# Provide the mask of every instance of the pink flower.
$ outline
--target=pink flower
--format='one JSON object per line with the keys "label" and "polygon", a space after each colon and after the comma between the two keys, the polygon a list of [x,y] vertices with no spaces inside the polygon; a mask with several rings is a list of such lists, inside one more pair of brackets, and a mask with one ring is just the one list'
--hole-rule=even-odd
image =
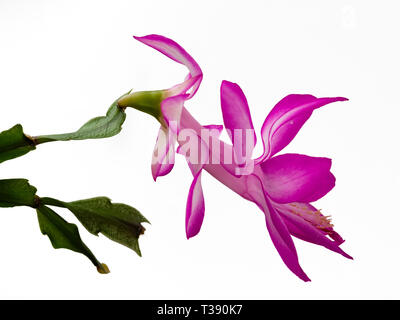
{"label": "pink flower", "polygon": [[[172,147],[176,141],[180,144],[177,152],[185,155],[194,178],[189,189],[186,211],[186,230],[187,238],[197,235],[204,219],[205,205],[201,182],[201,176],[203,169],[241,196],[257,205],[264,213],[268,231],[277,251],[288,268],[304,281],[310,281],[300,266],[296,250],[291,236],[325,247],[348,258],[353,259],[338,246],[345,241],[333,230],[330,220],[309,203],[320,199],[335,186],[335,178],[330,171],[331,159],[314,157],[298,154],[276,154],[286,147],[309,118],[314,110],[332,102],[348,100],[344,98],[317,98],[311,95],[289,95],[276,104],[264,121],[261,131],[264,153],[253,161],[252,154],[256,141],[253,125],[246,97],[238,85],[224,80],[221,86],[221,104],[224,124],[233,145],[229,145],[218,139],[223,127],[216,125],[202,126],[195,120],[184,106],[187,99],[191,98],[199,86],[202,76],[201,71],[197,64],[181,47],[171,40],[158,36],[149,36],[137,39],[155,48],[176,61],[187,65],[191,73],[186,82],[163,92],[169,92],[159,105],[153,107],[160,110],[159,120],[163,131],[169,131],[171,138],[163,140],[162,145],[168,146],[164,154],[175,153]],[[171,165],[165,165],[158,163],[156,175],[164,175],[172,169]],[[144,42],[148,37],[162,39],[162,46],[157,42]],[[125,102],[124,106],[136,106]],[[191,94],[186,93],[192,88]],[[200,77],[191,82],[196,76]]]}

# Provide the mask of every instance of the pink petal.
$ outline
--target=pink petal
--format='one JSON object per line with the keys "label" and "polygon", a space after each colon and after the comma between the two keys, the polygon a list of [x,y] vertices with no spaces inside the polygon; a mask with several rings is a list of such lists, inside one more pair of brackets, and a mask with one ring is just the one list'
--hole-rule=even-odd
{"label": "pink petal", "polygon": [[[189,90],[196,85],[200,85],[202,79],[202,75],[198,75],[194,77],[190,77],[183,82],[179,84],[174,86],[166,91],[168,96],[173,96],[183,94],[187,92]],[[192,94],[188,96],[188,100],[193,94],[192,92]]]}
{"label": "pink petal", "polygon": [[209,149],[208,145],[194,130],[186,129],[179,137],[179,141],[180,145],[177,150],[178,153],[184,155],[187,161],[189,167],[194,177],[203,169],[204,165],[209,162]]}
{"label": "pink petal", "polygon": [[285,224],[280,216],[271,204],[269,200],[266,196],[260,178],[254,174],[247,177],[247,179],[249,196],[260,208],[265,213],[266,224],[273,243],[287,267],[301,279],[304,281],[311,281],[299,265],[298,258],[294,244],[289,232]]}
{"label": "pink petal", "polygon": [[153,154],[152,161],[152,172],[153,178],[156,182],[157,177],[167,175],[172,169],[174,165],[176,137],[179,131],[179,127],[180,119],[184,102],[187,98],[189,96],[185,94],[167,98],[162,101],[161,106],[161,110],[167,127],[161,125],[159,132]]}
{"label": "pink petal", "polygon": [[217,138],[219,138],[220,134],[222,133],[223,127],[222,125],[207,125],[203,126],[204,129],[211,130],[216,130],[218,134],[216,137]]}
{"label": "pink petal", "polygon": [[171,134],[167,128],[160,126],[159,132],[153,154],[151,168],[154,181],[156,181],[157,177],[167,175],[172,169],[174,165],[175,154],[174,150],[173,141],[171,137]]}
{"label": "pink petal", "polygon": [[[205,207],[204,202],[204,198],[201,183],[201,173],[204,166],[209,161],[209,151],[208,144],[193,130],[187,131],[185,132],[188,134],[189,142],[179,146],[177,152],[185,156],[191,171],[194,177],[193,181],[189,190],[186,209],[186,234],[188,239],[198,234],[201,228],[204,217]],[[210,125],[205,129],[220,129],[219,126]],[[199,156],[193,157],[192,153],[194,153]],[[189,151],[190,155],[187,155]]]}
{"label": "pink petal", "polygon": [[282,210],[282,211],[278,209],[278,211],[281,215],[283,219],[291,234],[300,239],[308,242],[323,246],[328,249],[338,253],[342,255],[347,258],[351,259],[353,258],[346,253],[339,247],[339,243],[329,240],[323,232],[301,217],[295,214]]}
{"label": "pink petal", "polygon": [[190,95],[191,98],[195,94],[197,90],[200,85],[202,76],[202,71],[197,63],[179,44],[172,40],[163,36],[153,34],[142,37],[138,37],[134,36],[135,39],[157,50],[173,60],[186,66],[189,70],[191,77],[200,76],[200,80],[196,82]]}
{"label": "pink petal", "polygon": [[227,81],[223,81],[220,88],[221,100],[221,105],[224,122],[225,127],[232,142],[237,161],[237,163],[242,164],[246,161],[247,158],[251,158],[252,152],[256,143],[256,137],[246,97],[241,89],[237,84]]}
{"label": "pink petal", "polygon": [[285,204],[280,204],[276,202],[273,202],[273,206],[281,213],[289,215],[290,214],[294,214],[300,217],[308,223],[314,226],[320,231],[334,240],[337,245],[341,245],[344,241],[342,237],[338,233],[334,231],[333,226],[330,221],[328,217],[324,216],[322,213],[309,203],[302,203],[298,202]]}
{"label": "pink petal", "polygon": [[185,100],[190,96],[186,94],[174,96],[164,99],[161,104],[161,110],[165,121],[167,126],[177,135],[179,132],[179,126],[181,115]]}
{"label": "pink petal", "polygon": [[327,158],[320,158],[297,154],[283,154],[267,160],[260,164],[264,174],[264,183],[265,189],[269,196],[275,201],[279,203],[302,202],[312,202],[318,200],[331,190],[335,184],[335,178],[330,171],[331,165],[331,160]]}
{"label": "pink petal", "polygon": [[271,157],[288,145],[311,115],[314,110],[332,102],[349,100],[341,97],[331,98],[317,98],[311,95],[305,95],[293,94],[287,96],[283,99],[274,107],[265,120],[261,130],[261,133],[264,146],[264,150],[263,155],[256,160],[257,164]]}
{"label": "pink petal", "polygon": [[222,134],[223,126],[219,125],[211,125],[207,126],[203,126],[204,129],[210,130],[208,135],[204,135],[208,137],[207,145],[211,147],[212,152],[210,152],[210,163],[220,165],[224,171],[226,171],[231,175],[235,177],[240,177],[235,173],[238,166],[235,162],[232,146],[225,143],[219,139],[221,132]]}
{"label": "pink petal", "polygon": [[204,217],[205,208],[204,199],[201,183],[201,172],[200,170],[194,178],[189,190],[187,201],[186,212],[186,234],[188,239],[198,234],[201,228]]}
{"label": "pink petal", "polygon": [[[327,233],[327,235],[339,245],[340,245],[346,241],[335,231],[334,232],[333,226],[329,226],[331,227],[325,227],[323,231]],[[317,209],[312,205],[309,203],[304,203],[302,204],[308,208],[308,210],[315,212],[319,212],[320,216],[326,219],[326,217]],[[287,206],[285,203],[284,206]]]}

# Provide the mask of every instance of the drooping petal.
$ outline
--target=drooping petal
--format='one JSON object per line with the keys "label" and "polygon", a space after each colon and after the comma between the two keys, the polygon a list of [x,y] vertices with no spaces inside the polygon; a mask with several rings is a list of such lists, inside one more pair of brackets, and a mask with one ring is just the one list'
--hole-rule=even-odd
{"label": "drooping petal", "polygon": [[152,34],[142,37],[138,37],[134,36],[135,39],[157,50],[165,55],[171,59],[181,64],[185,65],[188,69],[191,77],[201,76],[196,82],[191,93],[189,98],[191,98],[196,92],[201,83],[202,73],[201,69],[195,60],[177,43],[171,39],[160,35]]}
{"label": "drooping petal", "polygon": [[265,213],[266,224],[272,241],[282,259],[288,268],[300,278],[304,281],[311,281],[300,267],[296,250],[293,241],[285,224],[280,216],[271,204],[271,203],[265,194],[262,183],[259,177],[255,175],[251,175],[247,177],[248,189],[248,195],[259,207]]}
{"label": "drooping petal", "polygon": [[342,242],[332,241],[327,238],[327,232],[331,233],[328,229],[332,229],[332,225],[328,222],[324,216],[322,216],[318,210],[314,211],[310,211],[304,207],[308,204],[295,203],[291,204],[272,204],[282,217],[291,234],[302,240],[326,247],[328,249],[338,253],[351,260],[353,258],[343,251],[339,246]]}
{"label": "drooping petal", "polygon": [[242,164],[246,162],[246,159],[251,158],[252,152],[256,143],[256,137],[246,97],[240,87],[235,83],[223,80],[220,90],[221,100],[221,106],[225,127],[232,142],[237,161],[237,163]]}
{"label": "drooping petal", "polygon": [[167,175],[172,169],[174,165],[175,153],[173,142],[172,138],[170,138],[171,134],[169,130],[163,126],[160,126],[159,132],[153,153],[151,167],[152,175],[155,182],[157,177]]}
{"label": "drooping petal", "polygon": [[266,118],[262,127],[261,134],[264,146],[264,152],[256,161],[257,164],[271,157],[288,145],[311,115],[314,110],[332,102],[349,100],[343,97],[327,98],[317,98],[311,95],[305,95],[293,94],[287,96],[278,102]]}
{"label": "drooping petal", "polygon": [[275,201],[279,203],[302,202],[312,202],[317,200],[330,191],[335,186],[335,178],[330,171],[331,165],[331,160],[327,158],[320,158],[297,154],[283,154],[267,160],[261,164],[261,168],[264,174],[264,184],[267,194]]}
{"label": "drooping petal", "polygon": [[[185,137],[190,139],[185,139],[180,135],[179,140],[182,144],[178,147],[177,152],[185,156],[189,167],[194,177],[191,185],[189,191],[186,208],[186,220],[185,218],[186,234],[188,239],[198,234],[201,228],[204,217],[205,208],[204,199],[201,182],[201,173],[204,166],[208,162],[209,156],[209,149],[207,143],[193,130],[185,130]],[[185,143],[182,143],[184,139]]]}
{"label": "drooping petal", "polygon": [[179,131],[179,126],[181,114],[184,102],[187,98],[188,95],[184,94],[164,99],[161,104],[161,109],[166,125],[162,125],[160,128],[153,154],[152,161],[152,172],[153,178],[156,182],[157,177],[167,175],[172,169],[174,165],[175,155],[175,150],[176,138]]}
{"label": "drooping petal", "polygon": [[189,190],[187,201],[186,212],[186,235],[188,239],[198,234],[201,228],[204,217],[205,208],[204,199],[201,183],[201,169],[194,178]]}

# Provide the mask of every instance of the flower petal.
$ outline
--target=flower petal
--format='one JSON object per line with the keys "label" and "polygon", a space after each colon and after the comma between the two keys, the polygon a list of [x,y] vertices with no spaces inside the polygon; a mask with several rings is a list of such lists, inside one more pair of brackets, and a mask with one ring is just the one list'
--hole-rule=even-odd
{"label": "flower petal", "polygon": [[188,239],[198,234],[201,228],[204,217],[205,208],[204,199],[201,183],[201,169],[194,177],[193,181],[190,187],[188,196],[187,200],[186,213],[186,218],[185,222],[186,226],[186,234]]}
{"label": "flower petal", "polygon": [[207,146],[211,145],[211,149],[209,146],[209,163],[216,165],[220,165],[222,169],[229,173],[231,175],[238,178],[242,175],[236,172],[243,168],[238,166],[235,162],[235,158],[233,153],[233,149],[232,145],[227,144],[219,139],[221,132],[222,134],[223,126],[219,125],[209,125],[207,126],[203,126],[202,130],[206,129],[210,131],[202,133],[202,137],[206,142]]}
{"label": "flower petal", "polygon": [[[339,245],[340,245],[346,241],[333,229],[333,225],[329,226],[326,226],[322,225],[320,226],[324,229],[322,231],[326,232],[329,237],[333,240]],[[315,212],[319,213],[321,219],[327,219],[321,212],[312,205],[309,203],[303,203],[303,205],[308,211]],[[283,204],[283,206],[288,206],[285,204]]]}
{"label": "flower petal", "polygon": [[[189,90],[194,86],[201,83],[202,75],[198,75],[194,77],[190,77],[183,82],[179,84],[174,86],[171,88],[167,90],[167,96],[173,96],[183,94],[187,92]],[[190,95],[189,94],[188,99],[192,96]]]}
{"label": "flower petal", "polygon": [[266,224],[273,243],[282,259],[288,268],[300,278],[304,281],[311,281],[299,265],[298,258],[294,244],[289,232],[285,224],[280,216],[271,204],[271,203],[265,194],[262,183],[259,177],[253,174],[247,177],[248,191],[249,196],[259,207],[265,213]]}
{"label": "flower petal", "polygon": [[214,131],[212,130],[215,130],[217,134],[214,136],[217,138],[219,138],[220,134],[222,133],[223,127],[222,125],[207,125],[203,126],[203,128],[208,130],[213,133]]}
{"label": "flower petal", "polygon": [[324,232],[305,219],[301,216],[293,212],[293,208],[289,208],[290,204],[285,204],[283,205],[274,206],[284,220],[287,227],[291,234],[296,237],[302,240],[319,245],[323,246],[328,249],[338,253],[342,255],[347,258],[351,259],[353,258],[343,251],[339,246],[342,243],[338,242],[329,240]]}
{"label": "flower petal", "polygon": [[177,153],[184,155],[187,161],[189,167],[194,177],[201,171],[205,164],[209,163],[210,150],[207,144],[194,130],[186,129],[181,132],[178,138],[180,145],[177,150]]}
{"label": "flower petal", "polygon": [[312,202],[318,200],[331,190],[335,184],[335,178],[330,171],[331,165],[331,160],[327,158],[320,158],[297,154],[283,154],[267,160],[261,164],[261,168],[264,174],[264,184],[267,194],[275,201],[279,203],[302,202]]}
{"label": "flower petal", "polygon": [[[177,152],[185,156],[189,167],[194,177],[194,178],[190,187],[187,200],[185,224],[186,228],[186,234],[188,239],[198,234],[201,228],[204,217],[205,208],[204,199],[201,183],[201,173],[204,166],[208,161],[209,157],[209,149],[207,143],[193,130],[185,130],[185,137],[190,139],[184,144],[182,144],[178,147]],[[210,128],[217,129],[220,127],[211,125]],[[180,143],[182,143],[183,137],[179,136]]]}
{"label": "flower petal", "polygon": [[182,94],[180,95],[174,96],[164,99],[161,104],[161,109],[162,113],[167,125],[172,132],[178,135],[179,131],[179,126],[181,115],[185,100],[188,98],[189,94]]}
{"label": "flower petal", "polygon": [[246,97],[240,87],[235,83],[223,80],[220,89],[221,101],[221,106],[225,127],[232,142],[236,157],[237,163],[242,164],[246,162],[246,159],[251,158],[252,152],[256,143],[256,137]]}
{"label": "flower petal", "polygon": [[167,175],[172,169],[174,165],[175,154],[174,145],[173,147],[174,141],[171,137],[172,133],[166,128],[160,125],[160,127],[155,147],[153,152],[151,168],[154,181],[156,181],[157,177]]}
{"label": "flower petal", "polygon": [[264,153],[256,161],[257,164],[271,157],[288,145],[311,115],[314,110],[332,102],[349,100],[343,97],[327,98],[317,98],[311,95],[305,95],[293,94],[287,96],[278,102],[266,118],[261,130],[261,134],[264,146]]}
{"label": "flower petal", "polygon": [[153,154],[152,161],[152,172],[153,178],[156,182],[157,177],[167,175],[172,169],[174,165],[176,137],[179,131],[179,124],[184,102],[187,99],[188,95],[185,94],[181,95],[170,97],[163,100],[161,104],[161,110],[166,123],[166,127],[162,125],[160,128]]}
{"label": "flower petal", "polygon": [[135,39],[157,50],[173,60],[186,66],[189,70],[191,77],[200,76],[199,80],[195,83],[192,91],[190,94],[190,98],[195,94],[197,90],[201,83],[202,73],[201,69],[197,63],[179,44],[172,40],[166,37],[160,35],[152,34],[142,37],[138,37],[134,36]]}

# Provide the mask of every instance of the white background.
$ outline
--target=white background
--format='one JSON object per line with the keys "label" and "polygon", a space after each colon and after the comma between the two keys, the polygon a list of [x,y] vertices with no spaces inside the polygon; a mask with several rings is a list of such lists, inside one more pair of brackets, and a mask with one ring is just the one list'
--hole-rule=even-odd
{"label": "white background", "polygon": [[[17,123],[22,123],[26,133],[33,135],[68,132],[76,129],[90,118],[104,114],[114,99],[130,89],[143,90],[168,88],[182,80],[187,71],[181,66],[133,39],[131,35],[162,34],[177,40],[198,62],[204,71],[204,80],[196,96],[186,106],[203,124],[222,124],[219,100],[219,86],[222,79],[238,82],[247,95],[257,133],[269,110],[288,93],[307,93],[319,96],[345,96],[350,102],[332,104],[316,111],[286,151],[332,158],[337,183],[333,191],[315,205],[326,214],[332,215],[336,230],[347,240],[341,247],[355,258],[353,262],[321,247],[295,240],[301,264],[311,279],[312,283],[303,283],[285,267],[270,240],[261,211],[207,175],[202,176],[206,205],[206,216],[200,235],[190,240],[185,239],[184,218],[187,193],[192,177],[183,158],[179,157],[172,173],[154,183],[150,170],[151,155],[159,126],[151,117],[129,109],[123,131],[117,136],[106,140],[50,143],[21,158],[0,164],[1,178],[25,177],[39,189],[38,194],[68,201],[103,195],[136,206],[152,223],[140,241],[143,257],[101,236],[97,239],[81,227],[81,236],[99,259],[109,265],[112,274],[100,276],[84,256],[65,250],[53,250],[47,237],[40,234],[35,212],[29,208],[0,209],[0,298],[60,298],[193,299],[197,298],[254,299],[299,298],[303,299],[400,298],[399,201],[400,183],[399,120],[400,112],[398,99],[400,64],[398,1],[113,1],[22,1],[0,0],[0,129],[4,130]],[[59,209],[59,213],[72,222],[78,222],[69,212]]]}

